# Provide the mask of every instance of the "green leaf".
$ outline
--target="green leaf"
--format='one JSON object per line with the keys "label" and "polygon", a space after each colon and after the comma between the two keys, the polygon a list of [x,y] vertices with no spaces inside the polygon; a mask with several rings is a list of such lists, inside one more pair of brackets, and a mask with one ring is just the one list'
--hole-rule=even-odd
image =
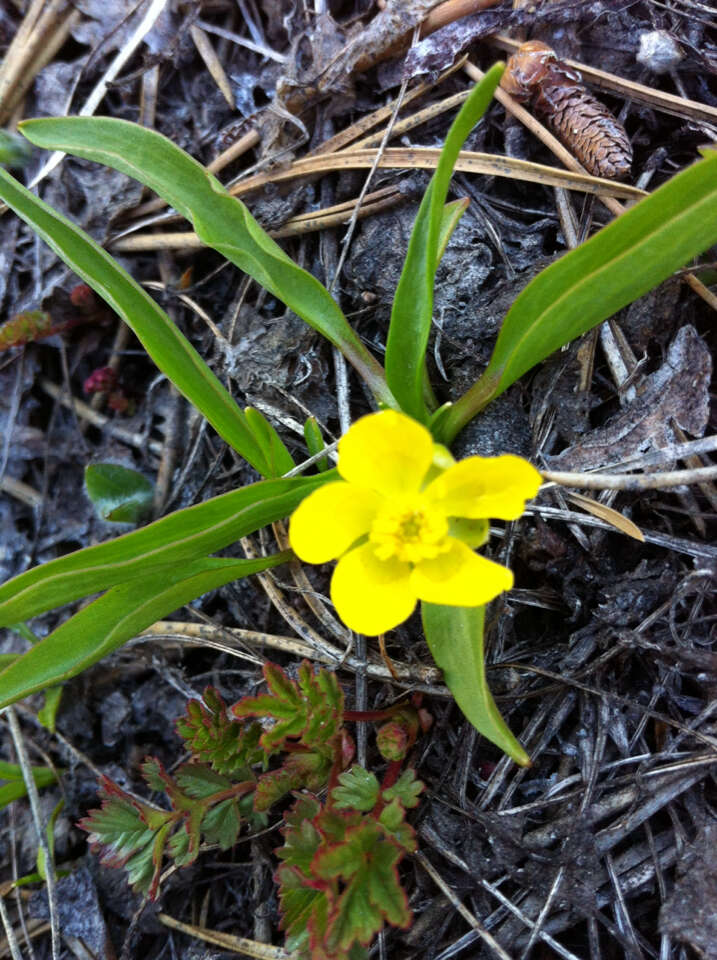
{"label": "green leaf", "polygon": [[254,560],[239,560],[211,558],[189,561],[177,567],[164,569],[116,586],[94,602],[86,606],[15,661],[0,674],[0,708],[42,689],[75,676],[135,636],[148,626],[199,596],[230,581],[287,562],[288,552]]}
{"label": "green leaf", "polygon": [[[304,428],[304,436],[308,452],[311,457],[315,456],[322,452],[325,448],[323,437],[317,421],[314,417],[310,417],[305,421]],[[324,457],[316,461],[315,467],[320,471],[324,471],[329,469],[328,457]]]}
{"label": "green leaf", "polygon": [[707,156],[679,174],[629,209],[587,241],[542,271],[517,297],[504,320],[490,363],[480,380],[452,406],[439,424],[440,440],[450,442],[472,417],[537,363],[650,290],[717,241],[717,153],[709,152]]}
{"label": "green leaf", "polygon": [[270,694],[244,698],[232,707],[233,714],[240,718],[252,716],[272,718],[276,721],[272,728],[263,733],[260,742],[266,752],[271,753],[282,747],[287,738],[301,738],[301,744],[314,749],[328,758],[333,759],[334,745],[343,721],[343,695],[334,674],[322,669],[314,676],[311,665],[304,660],[299,668],[297,682],[292,681],[281,668],[268,662],[264,667],[264,674]]}
{"label": "green leaf", "polygon": [[506,725],[494,701],[487,684],[483,652],[484,607],[455,607],[422,603],[422,613],[424,630],[431,653],[458,705],[466,717],[481,734],[500,748],[521,766],[529,765],[530,761],[525,751]]}
{"label": "green leaf", "polygon": [[[26,788],[23,780],[22,771],[19,765],[9,763],[4,761],[0,761],[0,780],[6,780],[11,782],[0,784],[0,810],[11,803],[26,796]],[[56,772],[51,769],[44,767],[32,768],[33,779],[40,790],[57,782]]]}
{"label": "green leaf", "polygon": [[334,788],[331,793],[332,805],[338,809],[352,809],[367,812],[373,809],[379,796],[379,784],[374,774],[357,765],[355,765],[348,770],[339,775],[338,780],[341,785]]}
{"label": "green leaf", "polygon": [[175,775],[176,784],[183,793],[194,799],[203,799],[231,788],[233,782],[226,777],[214,771],[208,765],[197,763],[187,763],[180,766]]}
{"label": "green leaf", "polygon": [[112,463],[97,463],[85,467],[85,483],[88,494],[102,519],[113,522],[138,523],[151,512],[154,490],[153,485],[138,471]]}
{"label": "green leaf", "polygon": [[177,732],[184,740],[189,751],[196,759],[209,764],[220,774],[232,775],[234,779],[245,779],[251,766],[265,759],[265,754],[258,745],[262,730],[258,723],[242,724],[230,718],[225,704],[218,691],[210,687],[204,691],[203,702],[191,700],[187,703],[186,715],[177,722]]}
{"label": "green leaf", "polygon": [[218,843],[222,850],[228,850],[236,843],[241,826],[241,820],[236,799],[228,798],[210,809],[201,822],[200,828],[206,843]]}
{"label": "green leaf", "polygon": [[0,164],[6,164],[11,167],[22,167],[29,161],[32,155],[32,150],[18,135],[5,130],[0,130]]}
{"label": "green leaf", "polygon": [[[126,865],[130,875],[130,881],[136,890],[145,893],[149,891],[155,876],[153,857],[155,840],[161,827],[160,820],[163,812],[156,809],[151,809],[158,824],[156,830],[148,827],[145,817],[150,809],[148,805],[136,801],[104,776],[100,785],[101,808],[93,810],[78,825],[89,834],[88,841],[92,849],[101,851],[101,862],[108,866],[118,868]],[[165,824],[172,815],[168,812],[163,815]]]}
{"label": "green leaf", "polygon": [[258,812],[265,812],[289,792],[305,788],[315,793],[324,789],[328,781],[332,765],[332,758],[315,749],[289,753],[278,768],[263,774],[258,778],[254,799],[254,809]]}
{"label": "green leaf", "polygon": [[471,93],[456,117],[447,135],[437,168],[421,203],[412,233],[404,265],[394,299],[386,350],[386,376],[388,384],[403,411],[424,424],[430,416],[424,398],[424,384],[425,356],[432,319],[435,275],[443,250],[465,207],[461,203],[445,206],[453,168],[465,139],[488,107],[503,70],[503,64],[495,64]]}
{"label": "green leaf", "polygon": [[405,822],[405,810],[398,797],[394,797],[383,809],[379,816],[378,821],[388,836],[406,852],[415,852],[417,845],[415,833],[412,827]]}
{"label": "green leaf", "polygon": [[346,882],[346,887],[330,914],[327,941],[330,947],[346,949],[355,941],[365,945],[382,928],[384,919],[394,925],[406,928],[410,923],[411,917],[405,893],[400,886],[396,866],[404,854],[400,849],[382,836],[380,829],[374,821],[364,819],[361,824],[348,830],[344,842],[317,853],[312,866],[316,876],[326,879],[341,878]]}
{"label": "green leaf", "polygon": [[[57,819],[64,807],[65,801],[61,798],[54,808],[49,818],[45,828],[46,834],[47,849],[52,862],[54,865],[55,836],[54,832]],[[36,861],[39,875],[43,881],[47,881],[47,861],[44,848],[38,845]]]}
{"label": "green leaf", "polygon": [[[44,702],[37,713],[37,720],[51,733],[55,733],[57,713],[62,699],[63,687],[58,685],[57,687],[47,689],[44,694]],[[25,623],[14,625],[11,629],[16,632],[32,645],[39,642],[39,638]],[[13,654],[7,659],[0,657],[0,671],[17,659],[19,655]]]}
{"label": "green leaf", "polygon": [[224,387],[167,315],[144,290],[113,259],[110,255],[70,221],[31,193],[0,168],[0,196],[53,250],[57,255],[118,313],[140,340],[150,356],[184,396],[198,408],[222,438],[262,474],[268,474],[269,469],[242,412]]}
{"label": "green leaf", "polygon": [[27,571],[0,586],[0,626],[16,624],[43,612],[96,592],[164,568],[171,571],[189,560],[199,558],[224,548],[239,538],[291,513],[306,495],[336,475],[332,472],[316,477],[263,481],[211,499],[201,504],[178,511],[149,525],[105,543],[80,550]]}
{"label": "green leaf", "polygon": [[262,473],[269,478],[278,478],[292,470],[296,465],[291,455],[276,431],[266,418],[256,409],[247,406],[244,411],[247,424],[263,454],[267,469]]}
{"label": "green leaf", "polygon": [[286,951],[299,951],[302,958],[307,955],[303,951],[308,946],[310,922],[314,918],[316,910],[326,906],[325,895],[322,891],[312,889],[305,884],[297,870],[282,863],[275,874],[279,885],[279,897],[281,908],[281,928],[286,934],[285,945]]}
{"label": "green leaf", "polygon": [[277,856],[289,866],[296,868],[308,878],[311,873],[311,863],[322,842],[322,836],[312,822],[322,809],[316,798],[308,794],[300,794],[285,816],[282,832],[284,839],[283,846],[276,851]]}
{"label": "green leaf", "polygon": [[385,801],[390,802],[395,798],[399,800],[404,808],[408,809],[416,807],[419,801],[419,797],[425,786],[422,781],[416,779],[414,770],[410,768],[403,772],[394,785],[382,791],[382,796]]}
{"label": "green leaf", "polygon": [[49,732],[54,734],[56,729],[56,719],[62,698],[63,690],[63,686],[56,686],[45,691],[44,696],[44,703],[37,713],[37,719]]}
{"label": "green leaf", "polygon": [[216,178],[195,160],[166,138],[150,129],[118,119],[81,117],[39,119],[24,121],[21,132],[32,142],[48,149],[57,149],[107,165],[128,175],[149,187],[192,223],[201,241],[219,252],[258,282],[342,351],[373,390],[377,398],[391,405],[396,405],[387,388],[381,367],[365,348],[328,292],[313,276],[296,265],[259,225],[241,201],[231,196]]}

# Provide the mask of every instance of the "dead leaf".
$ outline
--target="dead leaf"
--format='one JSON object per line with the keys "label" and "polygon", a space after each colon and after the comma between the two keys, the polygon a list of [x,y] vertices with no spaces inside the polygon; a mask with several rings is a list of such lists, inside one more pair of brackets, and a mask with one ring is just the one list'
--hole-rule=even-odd
{"label": "dead leaf", "polygon": [[610,507],[582,494],[571,492],[568,496],[569,500],[589,513],[610,524],[623,533],[641,542],[645,540],[644,536],[638,526],[618,511]]}

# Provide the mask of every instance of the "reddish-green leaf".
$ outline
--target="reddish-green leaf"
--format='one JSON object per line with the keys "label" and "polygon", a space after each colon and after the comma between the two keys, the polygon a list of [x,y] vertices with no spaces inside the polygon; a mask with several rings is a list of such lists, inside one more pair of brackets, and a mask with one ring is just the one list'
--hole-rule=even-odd
{"label": "reddish-green leaf", "polygon": [[219,773],[230,775],[237,779],[247,775],[251,766],[265,760],[266,755],[257,745],[262,732],[259,724],[242,724],[230,718],[225,703],[218,692],[210,687],[204,691],[203,702],[194,699],[188,702],[186,715],[177,722],[177,732],[185,741],[187,748],[196,759],[209,764]]}
{"label": "reddish-green leaf", "polygon": [[264,667],[264,674],[270,693],[254,697],[244,698],[232,707],[234,715],[241,718],[251,716],[274,718],[276,724],[262,735],[260,742],[267,753],[274,753],[290,738],[301,738],[302,743],[328,756],[333,756],[334,744],[343,719],[343,696],[334,675],[322,670],[315,677],[309,663],[304,661],[298,671],[298,682],[293,681],[277,666],[269,663]]}
{"label": "reddish-green leaf", "polygon": [[338,776],[340,786],[335,787],[331,794],[331,801],[334,807],[341,809],[352,809],[364,812],[372,810],[375,805],[379,795],[379,783],[374,774],[355,764],[351,769]]}
{"label": "reddish-green leaf", "polygon": [[424,788],[424,784],[419,780],[416,779],[414,770],[409,768],[403,772],[394,785],[382,791],[382,796],[385,801],[389,802],[395,798],[397,798],[405,808],[409,809],[417,806],[419,802],[419,796]]}

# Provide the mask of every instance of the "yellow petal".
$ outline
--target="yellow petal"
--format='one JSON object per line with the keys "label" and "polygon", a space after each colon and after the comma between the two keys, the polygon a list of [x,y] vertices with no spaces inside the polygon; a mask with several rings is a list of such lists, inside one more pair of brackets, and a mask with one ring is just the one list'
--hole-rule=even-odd
{"label": "yellow petal", "polygon": [[542,481],[540,474],[528,461],[513,455],[504,455],[493,458],[471,457],[457,463],[431,482],[424,492],[424,496],[447,515],[471,518],[496,518],[515,521],[525,510],[525,502],[535,496]]}
{"label": "yellow petal", "polygon": [[411,584],[419,599],[440,605],[469,607],[483,605],[513,585],[513,575],[510,570],[475,553],[461,541],[453,540],[450,551],[434,559],[421,561],[412,571]]}
{"label": "yellow petal", "polygon": [[339,481],[320,487],[303,500],[291,517],[289,532],[290,545],[299,558],[310,563],[322,563],[339,557],[360,537],[367,534],[383,498],[374,491]]}
{"label": "yellow petal", "polygon": [[428,430],[412,418],[392,410],[387,410],[361,418],[353,425],[340,441],[338,447],[338,471],[346,481],[376,490],[388,497],[418,490],[432,462],[433,456],[433,440]]}
{"label": "yellow petal", "polygon": [[415,607],[417,598],[411,586],[409,565],[394,558],[384,561],[377,560],[372,544],[367,543],[350,551],[339,560],[331,581],[331,597],[339,617],[348,627],[356,632],[372,636],[388,631],[408,618]]}

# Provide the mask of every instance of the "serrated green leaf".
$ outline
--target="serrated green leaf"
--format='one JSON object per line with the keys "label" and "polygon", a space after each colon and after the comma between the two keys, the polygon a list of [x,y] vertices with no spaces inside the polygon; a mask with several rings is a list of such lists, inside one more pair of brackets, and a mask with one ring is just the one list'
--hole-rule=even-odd
{"label": "serrated green leaf", "polygon": [[359,824],[346,830],[343,842],[333,843],[326,849],[317,854],[313,866],[316,876],[326,879],[341,878],[348,880],[364,866],[372,851],[381,840],[381,833],[375,821],[364,817]]}
{"label": "serrated green leaf", "polygon": [[111,522],[138,523],[148,515],[152,507],[154,491],[153,485],[138,471],[112,463],[97,463],[85,467],[85,484],[88,494],[101,518]]}
{"label": "serrated green leaf", "polygon": [[195,855],[194,851],[190,850],[190,839],[189,835],[185,829],[181,829],[174,832],[168,841],[166,848],[166,852],[169,857],[175,860],[177,866],[185,866],[191,863],[195,859]]}
{"label": "serrated green leaf", "polygon": [[[156,878],[155,857],[155,849],[151,842],[128,859],[124,866],[127,872],[127,880],[131,888],[138,893],[149,895]],[[152,840],[156,839],[154,834]]]}
{"label": "serrated green leaf", "polygon": [[85,607],[16,660],[0,674],[0,707],[4,707],[32,693],[77,675],[153,623],[194,599],[231,581],[285,562],[288,555],[280,554],[256,560],[238,560],[211,558],[191,561],[178,568],[162,570],[114,587],[101,597]]}
{"label": "serrated green leaf", "polygon": [[317,854],[314,863],[315,874],[322,877],[342,877],[347,886],[330,910],[327,934],[327,945],[346,950],[356,940],[365,946],[382,927],[385,920],[396,926],[405,927],[409,925],[411,917],[405,894],[401,888],[396,867],[403,854],[399,848],[382,836],[375,822],[365,821],[359,826],[347,832],[346,840],[342,845]]}
{"label": "serrated green leaf", "polygon": [[114,785],[103,780],[102,805],[99,809],[92,810],[80,823],[80,827],[89,833],[88,841],[91,847],[98,847],[102,849],[101,861],[109,866],[122,866],[130,857],[149,849],[149,856],[151,861],[151,848],[156,831],[149,828],[142,816],[139,804],[131,799]]}
{"label": "serrated green leaf", "polygon": [[409,768],[403,772],[393,786],[387,788],[382,791],[382,796],[385,801],[389,802],[395,798],[399,800],[405,809],[415,808],[419,802],[419,797],[425,786],[421,781],[416,779],[414,770]]}
{"label": "serrated green leaf", "polygon": [[66,218],[28,191],[5,171],[0,168],[0,196],[51,248],[82,279],[120,316],[134,332],[158,367],[170,378],[180,392],[199,409],[221,437],[263,475],[267,475],[269,469],[240,409],[231,396],[167,315],[143,289],[95,241]]}
{"label": "serrated green leaf", "polygon": [[276,875],[279,885],[279,896],[282,917],[280,927],[286,934],[285,947],[287,951],[302,951],[308,946],[310,923],[318,906],[325,903],[324,892],[309,888],[290,866],[283,864],[278,869]]}
{"label": "serrated green leaf", "polygon": [[242,724],[231,719],[228,715],[226,705],[217,691],[210,687],[204,691],[203,702],[193,700],[188,702],[185,716],[178,721],[176,727],[178,734],[184,739],[188,749],[197,760],[209,763],[219,774],[231,774],[235,780],[249,778],[251,766],[266,759],[265,752],[258,746],[262,730],[258,723]]}
{"label": "serrated green leaf", "polygon": [[296,825],[289,829],[284,829],[284,845],[276,851],[277,856],[291,866],[296,868],[306,877],[311,876],[311,863],[321,843],[321,836],[310,818],[304,818]]}
{"label": "serrated green leaf", "polygon": [[400,847],[407,852],[415,852],[417,846],[415,832],[411,826],[405,822],[405,809],[395,796],[383,809],[379,817],[379,822],[391,839]]}
{"label": "serrated green leaf", "polygon": [[406,928],[410,925],[411,915],[405,894],[399,882],[396,865],[401,858],[401,853],[391,844],[383,842],[372,852],[368,880],[371,901],[379,907],[386,921],[397,927]]}
{"label": "serrated green leaf", "polygon": [[481,379],[450,408],[439,424],[441,441],[449,443],[470,419],[532,367],[563,346],[652,289],[695,256],[717,243],[717,153],[712,153],[680,173],[649,196],[643,198],[583,244],[559,259],[534,278],[516,298],[504,321],[489,364]]}
{"label": "serrated green leaf", "polygon": [[503,70],[503,65],[496,63],[473,90],[456,117],[447,135],[436,170],[420,205],[410,240],[400,280],[395,294],[386,349],[386,376],[388,384],[403,411],[424,424],[430,417],[424,398],[425,382],[425,355],[432,319],[435,275],[441,255],[462,211],[459,203],[453,204],[446,210],[445,202],[457,156],[467,136],[488,107]]}
{"label": "serrated green leaf", "polygon": [[206,842],[211,843],[217,843],[224,850],[228,850],[236,843],[241,826],[241,820],[236,799],[228,798],[212,807],[201,821],[200,828]]}
{"label": "serrated green leaf", "polygon": [[197,559],[224,548],[241,537],[290,514],[307,494],[334,476],[333,472],[315,477],[262,481],[178,511],[151,524],[102,544],[80,550],[22,573],[0,586],[0,626],[12,625],[31,618],[38,614],[102,590],[164,568],[171,570],[190,560]]}
{"label": "serrated green leaf", "polygon": [[334,788],[331,794],[332,804],[339,809],[353,809],[365,812],[372,810],[378,800],[379,792],[379,783],[374,774],[357,765],[355,765],[348,770],[339,775],[338,780],[341,785]]}
{"label": "serrated green leaf", "polygon": [[287,738],[301,738],[301,743],[328,758],[333,758],[334,741],[342,722],[343,696],[334,675],[322,670],[315,677],[310,664],[305,661],[300,665],[297,684],[291,680],[280,667],[267,663],[264,668],[265,679],[270,690],[269,694],[244,698],[232,707],[233,714],[240,718],[252,716],[272,718],[276,721],[272,728],[264,732],[259,742],[268,754],[279,749]]}
{"label": "serrated green leaf", "polygon": [[500,714],[487,684],[483,651],[484,607],[469,608],[444,606],[422,603],[422,613],[424,630],[431,653],[458,705],[466,717],[481,734],[494,743],[521,766],[529,765],[530,761],[523,748],[513,735]]}
{"label": "serrated green leaf", "polygon": [[191,157],[163,136],[148,128],[122,120],[107,118],[72,117],[29,120],[22,123],[22,133],[36,145],[60,150],[104,164],[125,173],[154,190],[184,217],[191,221],[200,240],[216,250],[257,281],[342,351],[382,402],[396,405],[386,386],[381,367],[365,348],[326,289],[311,275],[296,265],[259,225],[241,201],[229,195],[220,182]]}
{"label": "serrated green leaf", "polygon": [[187,763],[180,766],[174,774],[174,778],[180,790],[189,797],[196,799],[203,799],[228,789],[232,788],[232,780],[216,772],[206,765],[198,763]]}
{"label": "serrated green leaf", "polygon": [[145,758],[141,765],[142,775],[147,785],[151,791],[158,792],[164,792],[170,779],[163,766],[157,758],[149,756]]}
{"label": "serrated green leaf", "polygon": [[354,875],[339,899],[336,908],[330,913],[327,935],[327,940],[330,948],[346,950],[356,941],[366,945],[382,929],[383,923],[382,912],[377,903],[372,901],[370,871],[365,867]]}

